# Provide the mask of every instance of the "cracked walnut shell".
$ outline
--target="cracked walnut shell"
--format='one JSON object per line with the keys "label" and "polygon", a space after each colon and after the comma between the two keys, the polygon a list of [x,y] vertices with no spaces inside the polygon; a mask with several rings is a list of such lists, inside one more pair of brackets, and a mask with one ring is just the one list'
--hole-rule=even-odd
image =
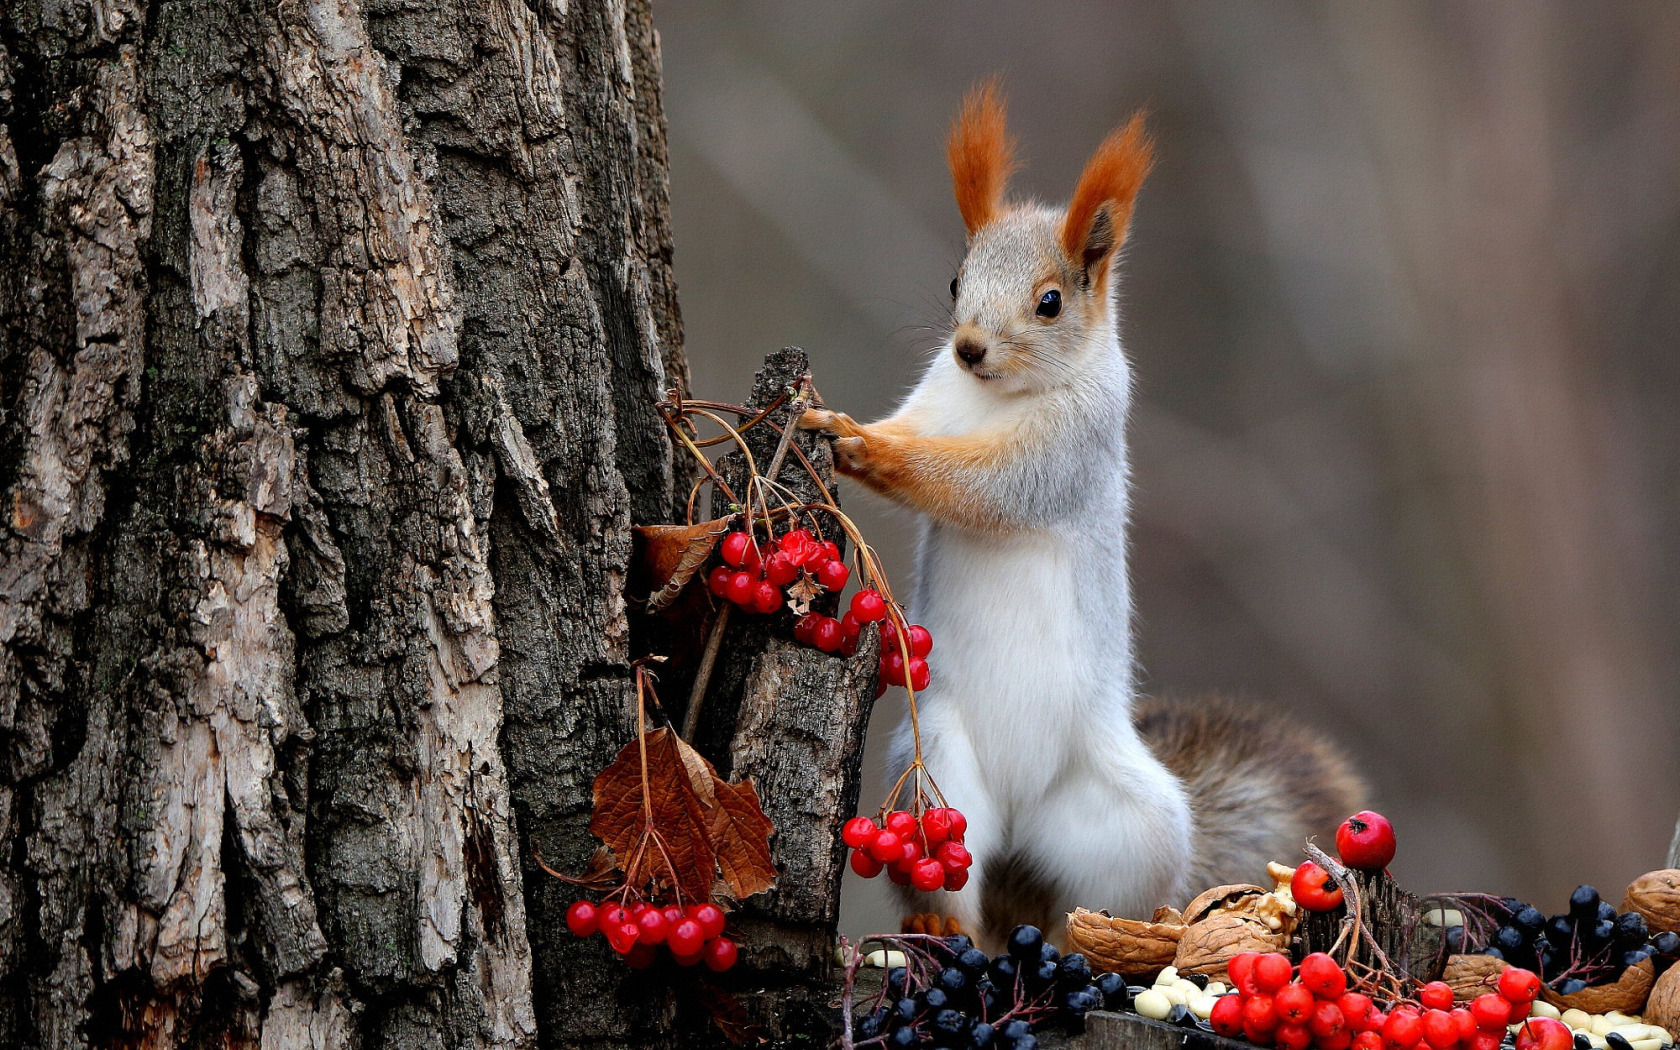
{"label": "cracked walnut shell", "polygon": [[1653,932],[1680,932],[1680,868],[1653,871],[1639,877],[1627,889],[1621,908],[1623,912],[1634,911],[1644,916],[1648,927]]}
{"label": "cracked walnut shell", "polygon": [[[1181,938],[1187,929],[1181,920],[1150,922],[1112,917],[1106,913],[1076,907],[1067,917],[1067,950],[1083,953],[1090,961],[1094,972],[1108,970],[1130,977],[1151,976],[1173,963]],[[1177,913],[1166,908],[1157,915],[1164,919],[1177,919]]]}
{"label": "cracked walnut shell", "polygon": [[1202,974],[1221,981],[1228,980],[1227,966],[1231,958],[1242,952],[1275,952],[1288,950],[1289,934],[1269,927],[1261,918],[1254,915],[1228,911],[1218,912],[1189,926],[1180,939],[1173,963],[1181,974]]}

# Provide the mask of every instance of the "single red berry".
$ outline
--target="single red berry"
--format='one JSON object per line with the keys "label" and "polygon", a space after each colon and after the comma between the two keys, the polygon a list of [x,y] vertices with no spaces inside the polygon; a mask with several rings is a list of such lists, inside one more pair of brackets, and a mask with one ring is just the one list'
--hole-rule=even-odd
{"label": "single red berry", "polygon": [[1254,981],[1259,993],[1272,996],[1290,982],[1292,970],[1288,956],[1278,953],[1265,953],[1254,963]]}
{"label": "single red berry", "polygon": [[835,541],[825,540],[819,543],[822,559],[829,561],[842,561],[840,549]]}
{"label": "single red berry", "polygon": [[727,590],[727,596],[730,601],[738,605],[746,606],[752,603],[757,582],[751,574],[745,571],[737,571],[730,579]]}
{"label": "single red berry", "polygon": [[1383,1050],[1382,1038],[1379,1032],[1374,1030],[1363,1030],[1355,1034],[1351,1044],[1351,1050]]}
{"label": "single red berry", "polygon": [[1347,992],[1338,997],[1337,1003],[1349,1028],[1358,1031],[1364,1030],[1364,1024],[1372,1009],[1371,999],[1362,993],[1354,992]]}
{"label": "single red berry", "polygon": [[765,580],[778,588],[791,584],[798,577],[798,570],[784,553],[778,552],[766,558],[764,566]]}
{"label": "single red berry", "polygon": [[886,869],[889,879],[894,885],[905,886],[910,885],[910,874],[909,869],[897,864],[890,864]]}
{"label": "single red berry", "polygon": [[1281,1023],[1305,1024],[1312,1015],[1315,1004],[1314,996],[1306,987],[1298,983],[1291,983],[1276,991],[1273,997],[1275,1008]]}
{"label": "single red berry", "polygon": [[569,930],[574,936],[585,937],[593,935],[599,928],[599,914],[594,904],[585,900],[580,900],[573,903],[567,911],[566,923]]}
{"label": "single red berry", "polygon": [[959,891],[967,884],[970,874],[968,868],[954,869],[947,868],[945,872],[944,890],[952,892]]}
{"label": "single red berry", "polygon": [[916,691],[926,690],[930,681],[930,670],[927,661],[918,657],[913,657],[909,662],[905,673],[908,685]]}
{"label": "single red berry", "polygon": [[1422,1018],[1423,1040],[1434,1050],[1450,1050],[1457,1045],[1459,1039],[1457,1026],[1448,1012],[1435,1008],[1425,1010]]}
{"label": "single red berry", "polygon": [[805,566],[821,555],[821,549],[808,531],[802,528],[791,530],[779,540],[779,551],[785,555],[794,566]]}
{"label": "single red berry", "polygon": [[908,839],[914,834],[918,827],[918,822],[914,815],[906,811],[893,811],[888,814],[884,823],[884,827],[898,835],[903,839]]}
{"label": "single red berry", "polygon": [[1343,890],[1334,883],[1326,870],[1312,861],[1305,861],[1297,868],[1292,878],[1291,887],[1292,896],[1296,903],[1307,910],[1316,912],[1331,911],[1343,903]]}
{"label": "single red berry", "polygon": [[902,855],[902,841],[898,835],[890,830],[882,829],[876,833],[874,837],[866,847],[871,856],[883,863],[890,863],[899,859]]}
{"label": "single red berry", "polygon": [[1351,1045],[1355,1033],[1351,1029],[1344,1027],[1340,1031],[1329,1036],[1315,1037],[1315,1047],[1319,1050],[1347,1050]]}
{"label": "single red berry", "polygon": [[886,618],[880,621],[881,649],[883,653],[894,650],[898,648],[898,631],[891,618]]}
{"label": "single red berry", "polygon": [[938,861],[931,858],[924,858],[916,862],[911,871],[911,884],[916,889],[925,892],[931,892],[939,889],[944,885],[946,873],[944,868]]}
{"label": "single red berry", "polygon": [[909,625],[908,632],[910,645],[913,656],[925,658],[929,655],[933,646],[933,640],[930,632],[924,627],[920,625]]}
{"label": "single red berry", "polygon": [[672,925],[666,936],[666,943],[674,956],[697,955],[705,940],[700,924],[692,918],[683,918]]}
{"label": "single red berry", "polygon": [[632,921],[625,921],[604,927],[603,931],[610,945],[614,951],[621,955],[628,953],[636,944],[640,935],[640,928],[638,924]]}
{"label": "single red berry", "polygon": [[727,971],[735,965],[738,957],[737,945],[727,937],[719,936],[708,941],[703,948],[704,961],[708,968],[716,972]]}
{"label": "single red berry", "polygon": [[922,830],[931,846],[936,846],[949,838],[950,828],[950,821],[943,807],[931,807],[925,811],[921,819]]}
{"label": "single red berry", "polygon": [[825,616],[815,626],[812,634],[815,647],[825,652],[835,652],[841,647],[842,633],[839,621],[831,617]]}
{"label": "single red berry", "polygon": [[1346,1019],[1336,1002],[1322,1001],[1315,1004],[1308,1025],[1313,1034],[1321,1040],[1345,1032],[1347,1028]]}
{"label": "single red berry", "polygon": [[966,832],[967,824],[965,816],[955,808],[947,807],[945,811],[950,823],[950,829],[949,840],[961,843]]}
{"label": "single red berry", "polygon": [[783,603],[783,595],[779,588],[766,580],[758,582],[755,586],[752,607],[753,611],[760,614],[768,614],[776,612]]}
{"label": "single red berry", "polygon": [[691,907],[688,915],[700,924],[704,936],[709,939],[719,936],[725,928],[725,916],[721,909],[710,903],[703,903]]}
{"label": "single red berry", "polygon": [[800,617],[796,620],[793,630],[794,639],[802,644],[809,645],[814,645],[814,631],[816,626],[824,617],[821,613],[811,612]]}
{"label": "single red berry", "polygon": [[1508,1024],[1516,1024],[1530,1016],[1532,1009],[1532,1002],[1520,1003],[1510,1003],[1510,1012]]}
{"label": "single red berry", "polygon": [[726,535],[719,545],[721,559],[728,565],[740,568],[746,564],[747,552],[752,544],[744,531],[734,531]]}
{"label": "single red berry", "polygon": [[1383,1044],[1390,1050],[1410,1050],[1423,1039],[1423,1023],[1415,1013],[1398,1009],[1389,1014],[1382,1028]]}
{"label": "single red berry", "polygon": [[871,588],[866,588],[856,593],[850,603],[850,610],[860,623],[874,622],[883,619],[887,614],[886,604],[878,592]]}
{"label": "single red berry", "polygon": [[710,592],[717,597],[727,599],[729,595],[729,587],[735,571],[726,566],[717,566],[707,575],[707,587]]}
{"label": "single red berry", "polygon": [[815,573],[818,584],[828,591],[837,592],[845,587],[850,577],[850,570],[843,562],[835,560],[830,560],[820,563]]}
{"label": "single red berry", "polygon": [[756,578],[761,578],[764,574],[764,560],[774,548],[768,549],[757,545],[749,544],[743,554],[743,560],[742,569],[750,573]]}
{"label": "single red berry", "polygon": [[673,926],[677,923],[683,921],[685,914],[682,908],[675,905],[665,907],[662,911],[669,925]]}
{"label": "single red berry", "polygon": [[1361,1030],[1380,1033],[1387,1021],[1388,1014],[1378,1009],[1373,1008],[1367,1016]]}
{"label": "single red berry", "polygon": [[1312,1034],[1306,1025],[1280,1020],[1273,1036],[1274,1045],[1281,1050],[1308,1050],[1312,1043]]}
{"label": "single red berry", "polygon": [[649,908],[638,917],[637,922],[639,929],[638,942],[647,945],[656,945],[664,941],[669,931],[669,925],[662,910],[655,908]]}
{"label": "single red berry", "polygon": [[[1272,996],[1268,994],[1249,997],[1243,1006],[1243,1020],[1245,1032],[1256,1031],[1268,1036],[1277,1027],[1278,1018]],[[1250,1041],[1256,1041],[1250,1036]]]}
{"label": "single red berry", "polygon": [[881,873],[883,864],[864,849],[856,849],[851,853],[850,866],[854,872],[865,878],[873,878]]}
{"label": "single red berry", "polygon": [[1434,981],[1422,985],[1418,992],[1418,1000],[1424,1007],[1439,1010],[1450,1010],[1454,999],[1451,986],[1442,981]]}
{"label": "single red berry", "polygon": [[1241,996],[1232,994],[1219,997],[1215,1002],[1208,1019],[1215,1032],[1228,1038],[1234,1038],[1242,1033],[1243,1005]]}
{"label": "single red berry", "polygon": [[906,684],[905,665],[900,653],[895,650],[885,653],[882,657],[879,671],[881,679],[891,686],[902,686]]}
{"label": "single red berry", "polygon": [[1255,965],[1261,953],[1250,951],[1235,954],[1226,965],[1232,987],[1244,996],[1252,996],[1258,994],[1258,990],[1253,981]]}
{"label": "single red berry", "polygon": [[846,846],[854,849],[862,847],[872,840],[879,828],[871,818],[864,816],[856,816],[847,821],[842,828],[842,840]]}
{"label": "single red berry", "polygon": [[937,846],[935,852],[935,858],[949,870],[967,870],[972,864],[972,856],[963,844],[954,840],[942,843]]}
{"label": "single red berry", "polygon": [[1566,1024],[1557,1019],[1549,1018],[1531,1018],[1519,1024],[1515,1039],[1516,1050],[1570,1050],[1573,1044],[1573,1034]]}
{"label": "single red berry", "polygon": [[1498,993],[1509,1002],[1519,1005],[1531,1003],[1538,997],[1541,987],[1540,978],[1532,971],[1517,967],[1509,967],[1501,972],[1497,985]]}
{"label": "single red berry", "polygon": [[1346,976],[1342,969],[1329,954],[1316,952],[1304,957],[1299,967],[1299,979],[1315,997],[1322,999],[1336,999],[1346,990]]}
{"label": "single red berry", "polygon": [[848,610],[840,619],[843,642],[855,646],[861,632],[862,626]]}
{"label": "single red berry", "polygon": [[657,948],[651,944],[637,943],[624,956],[624,960],[627,967],[633,970],[640,970],[645,969],[653,965],[657,958]]}
{"label": "single red berry", "polygon": [[1352,868],[1381,871],[1393,860],[1396,850],[1396,839],[1392,824],[1383,816],[1372,811],[1362,811],[1343,821],[1336,834],[1336,847],[1343,862]]}
{"label": "single red berry", "polygon": [[1498,1050],[1503,1043],[1504,1031],[1494,1032],[1478,1030],[1471,1038],[1468,1043],[1468,1050]]}
{"label": "single red berry", "polygon": [[598,925],[600,930],[604,931],[612,925],[616,925],[631,920],[630,912],[622,906],[617,904],[610,904],[598,911]]}
{"label": "single red berry", "polygon": [[1477,1025],[1474,1017],[1468,1008],[1457,1007],[1449,1011],[1449,1015],[1455,1025],[1458,1041],[1462,1043],[1472,1038],[1477,1030]]}
{"label": "single red berry", "polygon": [[1491,1032],[1504,1033],[1511,1015],[1511,1004],[1498,994],[1492,993],[1484,993],[1473,1000],[1469,1008],[1478,1029]]}
{"label": "single red berry", "polygon": [[908,870],[916,862],[922,859],[924,855],[921,844],[915,837],[906,837],[902,845],[903,854],[899,862]]}

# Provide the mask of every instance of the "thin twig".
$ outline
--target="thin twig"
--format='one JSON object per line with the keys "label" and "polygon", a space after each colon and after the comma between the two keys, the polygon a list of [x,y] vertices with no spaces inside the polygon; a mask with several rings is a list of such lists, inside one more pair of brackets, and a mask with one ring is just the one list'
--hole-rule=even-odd
{"label": "thin twig", "polygon": [[713,622],[691,690],[684,718],[682,737],[687,742],[692,743],[697,727],[702,703],[731,614],[732,604],[725,601]]}

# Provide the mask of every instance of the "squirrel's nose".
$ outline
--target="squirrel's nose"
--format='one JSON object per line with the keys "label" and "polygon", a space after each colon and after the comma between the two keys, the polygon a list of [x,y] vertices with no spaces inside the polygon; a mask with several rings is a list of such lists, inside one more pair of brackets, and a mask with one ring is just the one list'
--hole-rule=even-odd
{"label": "squirrel's nose", "polygon": [[986,346],[976,341],[964,338],[958,341],[954,348],[958,358],[971,365],[979,363],[986,355]]}

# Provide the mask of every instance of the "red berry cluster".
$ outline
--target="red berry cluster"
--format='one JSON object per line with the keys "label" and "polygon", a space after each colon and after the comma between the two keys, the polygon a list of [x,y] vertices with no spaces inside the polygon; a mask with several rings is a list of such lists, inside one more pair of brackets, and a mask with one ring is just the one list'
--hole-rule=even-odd
{"label": "red berry cluster", "polygon": [[[1329,954],[1309,954],[1295,971],[1286,955],[1248,952],[1232,957],[1227,968],[1235,992],[1218,1000],[1208,1019],[1216,1033],[1286,1050],[1413,1050],[1422,1043],[1432,1050],[1498,1050],[1508,1025],[1527,1017],[1541,985],[1536,974],[1512,967],[1501,974],[1497,992],[1478,996],[1468,1008],[1454,1006],[1452,988],[1441,981],[1424,985],[1418,994],[1419,1004],[1402,1003],[1385,1013],[1365,994],[1348,991],[1346,974]],[[1524,1046],[1519,1032],[1518,1050],[1568,1050],[1564,1047]]]}
{"label": "red berry cluster", "polygon": [[929,631],[921,625],[908,625],[906,629],[910,659],[906,663],[898,639],[898,632],[891,620],[883,620],[882,625],[882,642],[880,656],[879,680],[885,685],[898,686],[910,685],[917,691],[925,690],[930,680],[930,671],[927,658],[933,646],[933,640]]}
{"label": "red berry cluster", "polygon": [[853,850],[850,862],[853,872],[871,879],[886,869],[892,882],[927,892],[943,889],[953,891],[962,889],[968,881],[972,857],[962,842],[967,826],[966,818],[955,808],[930,807],[920,817],[903,810],[888,813],[883,825],[866,816],[853,817],[842,828],[842,841]]}
{"label": "red berry cluster", "polygon": [[654,964],[659,946],[667,947],[676,963],[686,967],[702,962],[713,971],[722,972],[734,966],[739,953],[734,941],[723,935],[726,920],[721,909],[710,903],[691,905],[686,910],[674,905],[663,908],[641,900],[628,906],[611,902],[600,905],[580,899],[569,907],[565,921],[570,932],[582,938],[600,932],[631,969],[642,969]]}
{"label": "red berry cluster", "polygon": [[833,541],[818,541],[804,528],[794,528],[781,537],[758,543],[745,531],[732,531],[719,543],[719,553],[724,564],[712,569],[707,578],[708,589],[715,595],[751,612],[769,614],[778,611],[786,601],[785,589],[807,574],[820,589],[836,593],[844,588],[851,573],[842,560],[838,546]]}

